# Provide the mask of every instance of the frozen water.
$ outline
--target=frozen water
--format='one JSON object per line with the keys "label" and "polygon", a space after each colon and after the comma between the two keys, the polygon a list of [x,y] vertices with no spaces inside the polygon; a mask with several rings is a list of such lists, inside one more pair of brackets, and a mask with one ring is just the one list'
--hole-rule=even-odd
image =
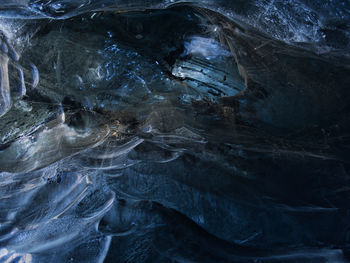
{"label": "frozen water", "polygon": [[3,0],[0,6],[0,262],[300,262],[349,262],[349,171],[349,101],[350,97],[349,38],[349,5],[347,1],[222,1],[209,1],[39,0]]}

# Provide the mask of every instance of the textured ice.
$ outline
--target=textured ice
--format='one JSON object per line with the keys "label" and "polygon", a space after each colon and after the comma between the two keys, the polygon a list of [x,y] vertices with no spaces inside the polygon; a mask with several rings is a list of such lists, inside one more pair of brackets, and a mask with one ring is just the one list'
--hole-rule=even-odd
{"label": "textured ice", "polygon": [[200,1],[50,0],[2,0],[0,7],[0,262],[270,262],[302,262],[323,263],[349,262],[349,170],[349,101],[350,97],[349,38],[349,1],[240,1]]}

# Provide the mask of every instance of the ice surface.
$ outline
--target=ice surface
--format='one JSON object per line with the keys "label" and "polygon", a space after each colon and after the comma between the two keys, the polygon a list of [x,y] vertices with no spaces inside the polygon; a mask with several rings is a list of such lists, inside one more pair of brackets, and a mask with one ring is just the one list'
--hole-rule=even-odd
{"label": "ice surface", "polygon": [[349,7],[346,1],[190,1],[58,0],[4,0],[0,5],[0,262],[313,262],[349,262],[349,128],[350,70],[349,65]]}

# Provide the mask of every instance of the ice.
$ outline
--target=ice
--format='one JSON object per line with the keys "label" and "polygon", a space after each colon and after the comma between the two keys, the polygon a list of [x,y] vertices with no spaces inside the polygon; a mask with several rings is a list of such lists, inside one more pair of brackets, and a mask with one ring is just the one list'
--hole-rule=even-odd
{"label": "ice", "polygon": [[51,0],[4,0],[0,5],[0,262],[240,262],[337,263],[349,261],[349,136],[350,69],[348,49],[349,9],[347,1],[242,1],[197,1]]}

